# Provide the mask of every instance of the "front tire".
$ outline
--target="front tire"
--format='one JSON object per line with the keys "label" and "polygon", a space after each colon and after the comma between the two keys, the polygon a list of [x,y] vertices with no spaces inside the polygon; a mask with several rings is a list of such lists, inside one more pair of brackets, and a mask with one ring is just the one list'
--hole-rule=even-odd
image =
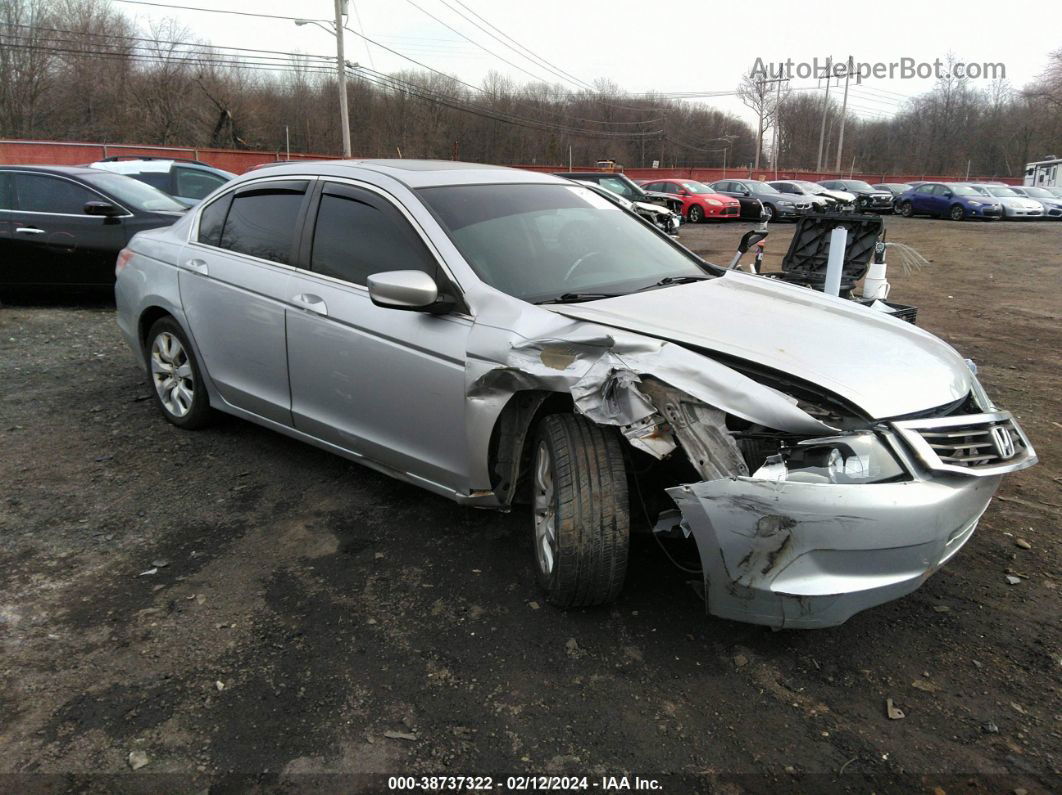
{"label": "front tire", "polygon": [[952,221],[963,221],[966,216],[964,208],[960,205],[954,205],[950,210],[949,215]]}
{"label": "front tire", "polygon": [[769,223],[775,216],[775,209],[772,205],[768,204],[763,204],[762,217],[764,221]]}
{"label": "front tire", "polygon": [[629,504],[626,472],[620,441],[613,430],[600,427],[581,417],[568,414],[546,416],[539,425],[532,454],[533,522],[532,526],[537,580],[549,603],[560,608],[586,607],[612,602],[621,591],[627,567],[629,540]]}
{"label": "front tire", "polygon": [[155,402],[165,418],[174,425],[189,430],[200,428],[209,423],[211,415],[208,397],[195,356],[184,332],[172,317],[164,317],[154,323],[148,333],[147,340],[146,364],[148,376],[154,389]]}
{"label": "front tire", "polygon": [[687,216],[688,222],[693,224],[700,223],[704,218],[704,212],[702,208],[696,205],[690,205]]}
{"label": "front tire", "polygon": [[903,217],[907,218],[911,218],[914,214],[913,209],[913,205],[911,201],[906,201],[900,204],[900,213]]}

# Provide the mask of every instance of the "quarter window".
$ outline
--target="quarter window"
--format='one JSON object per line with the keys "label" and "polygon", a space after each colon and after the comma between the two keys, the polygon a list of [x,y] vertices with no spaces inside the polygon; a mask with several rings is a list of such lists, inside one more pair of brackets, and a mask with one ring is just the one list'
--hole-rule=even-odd
{"label": "quarter window", "polygon": [[12,175],[8,173],[0,173],[0,210],[8,210],[13,209],[13,198]]}
{"label": "quarter window", "polygon": [[85,202],[101,199],[98,195],[79,185],[66,179],[41,174],[15,173],[14,184],[18,207],[21,211],[66,214],[83,214]]}
{"label": "quarter window", "polygon": [[304,198],[307,183],[281,183],[277,182],[244,189],[235,194],[225,221],[219,247],[268,260],[286,264],[290,263],[299,212]]}
{"label": "quarter window", "polygon": [[213,246],[220,246],[223,227],[233,199],[233,195],[231,192],[213,201],[202,210],[199,221],[198,241],[202,243]]}
{"label": "quarter window", "polygon": [[358,285],[365,285],[369,276],[375,273],[397,270],[420,270],[436,277],[436,263],[408,222],[393,207],[370,192],[347,186],[334,185],[324,188],[318,209],[311,252],[311,270]]}

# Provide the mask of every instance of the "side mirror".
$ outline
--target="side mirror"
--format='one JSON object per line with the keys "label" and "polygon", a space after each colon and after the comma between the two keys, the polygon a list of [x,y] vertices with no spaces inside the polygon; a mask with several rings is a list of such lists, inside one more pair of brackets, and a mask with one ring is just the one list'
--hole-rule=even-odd
{"label": "side mirror", "polygon": [[684,189],[679,189],[678,194],[678,195],[683,196],[687,196],[689,195],[689,191],[683,188]]}
{"label": "side mirror", "polygon": [[953,194],[954,193],[950,190],[946,190],[943,194],[945,198],[952,198]]}
{"label": "side mirror", "polygon": [[449,302],[440,302],[437,285],[432,277],[423,271],[415,270],[402,270],[377,273],[368,277],[368,290],[370,298],[374,304],[381,307],[411,311],[446,311],[449,307]]}
{"label": "side mirror", "polygon": [[751,192],[750,191],[746,189],[741,191],[741,195],[746,196],[750,196]]}
{"label": "side mirror", "polygon": [[84,204],[83,211],[86,214],[96,216],[113,217],[125,214],[123,210],[119,207],[111,203],[103,201],[89,201]]}

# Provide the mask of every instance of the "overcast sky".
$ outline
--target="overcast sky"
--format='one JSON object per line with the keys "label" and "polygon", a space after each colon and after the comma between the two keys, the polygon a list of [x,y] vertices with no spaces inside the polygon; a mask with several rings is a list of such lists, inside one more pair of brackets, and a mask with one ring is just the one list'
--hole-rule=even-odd
{"label": "overcast sky", "polygon": [[[967,63],[1003,63],[1008,81],[1017,88],[1029,82],[1045,67],[1049,53],[1062,47],[1062,31],[1050,18],[1051,2],[968,0],[964,3],[795,3],[788,0],[767,0],[757,3],[651,3],[620,0],[538,0],[523,2],[491,0],[350,0],[348,26],[421,62],[477,85],[491,69],[522,82],[532,79],[516,66],[559,83],[557,78],[472,25],[457,12],[475,19],[470,9],[539,56],[582,81],[608,78],[629,92],[731,91],[759,57],[765,62],[852,57],[868,63],[900,61],[931,62],[952,55]],[[334,55],[334,38],[321,29],[288,21],[115,3],[141,24],[170,17],[213,44]],[[932,88],[933,79],[870,79],[851,87],[850,105],[854,113],[870,118],[892,115],[906,97]],[[333,0],[159,0],[173,4],[322,19],[333,16]],[[346,33],[347,58],[386,72],[413,67],[410,63]],[[751,117],[734,96],[698,100],[747,118]],[[507,64],[429,17],[424,10],[513,64]],[[815,79],[794,79],[793,88],[815,86]]]}

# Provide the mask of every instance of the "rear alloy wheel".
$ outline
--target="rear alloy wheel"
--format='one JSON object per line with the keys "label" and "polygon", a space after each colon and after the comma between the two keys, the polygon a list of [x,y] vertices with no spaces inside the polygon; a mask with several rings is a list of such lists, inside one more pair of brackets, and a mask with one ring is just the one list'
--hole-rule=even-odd
{"label": "rear alloy wheel", "polygon": [[913,204],[909,201],[903,201],[900,206],[900,214],[904,217],[909,218],[913,216]]}
{"label": "rear alloy wheel", "polygon": [[194,355],[182,329],[171,317],[159,319],[151,328],[148,335],[147,370],[155,391],[156,404],[168,421],[184,429],[194,429],[205,426],[210,420],[209,402]]}
{"label": "rear alloy wheel", "polygon": [[696,205],[692,205],[688,211],[688,222],[693,224],[700,223],[704,218],[704,212],[702,208]]}
{"label": "rear alloy wheel", "polygon": [[625,466],[620,442],[614,431],[597,426],[585,418],[567,414],[549,415],[539,424],[532,460],[532,489],[533,541],[537,580],[549,603],[562,608],[594,606],[613,601],[621,591],[627,566],[629,538],[629,504]]}
{"label": "rear alloy wheel", "polygon": [[954,205],[951,209],[949,215],[952,221],[964,221],[966,214],[964,208],[960,205]]}

